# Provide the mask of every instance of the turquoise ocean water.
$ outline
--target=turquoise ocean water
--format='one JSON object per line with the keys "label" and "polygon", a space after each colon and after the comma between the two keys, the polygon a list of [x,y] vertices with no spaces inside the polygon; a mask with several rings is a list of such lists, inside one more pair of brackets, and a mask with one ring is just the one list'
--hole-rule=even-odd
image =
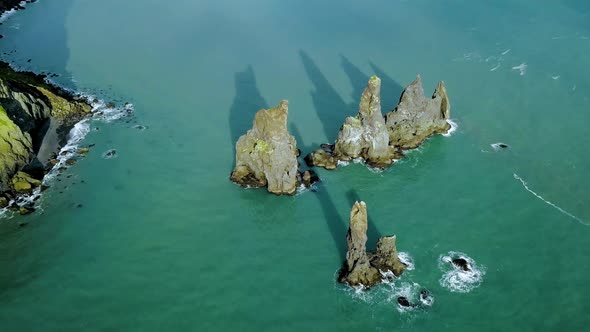
{"label": "turquoise ocean water", "polygon": [[[41,0],[8,19],[0,26],[2,58],[23,69],[60,74],[55,82],[109,101],[134,103],[135,121],[93,121],[83,144],[96,144],[89,155],[52,184],[42,200],[39,212],[26,217],[27,227],[17,227],[21,217],[0,219],[0,331],[585,331],[590,323],[590,241],[589,171],[590,5],[584,0],[556,0],[270,1]],[[304,192],[294,197],[277,197],[260,190],[243,190],[227,180],[234,161],[234,142],[250,127],[254,112],[287,98],[290,102],[289,126],[304,154],[335,137],[344,118],[357,112],[359,97],[370,75],[381,76],[384,112],[394,107],[402,89],[421,73],[427,94],[432,92],[438,80],[445,80],[458,130],[449,137],[435,137],[386,172],[375,173],[356,163],[332,172],[321,170],[317,192]],[[380,235],[397,234],[399,250],[408,254],[416,267],[391,284],[356,293],[336,283],[335,274],[343,260],[350,207],[357,198],[367,202],[370,222],[369,248]],[[480,281],[454,283],[440,257],[454,251],[465,253],[477,263]],[[401,312],[394,301],[398,294],[413,294],[426,287],[434,297],[433,306]],[[505,141],[512,148],[496,153],[489,144]],[[117,158],[103,159],[102,152],[116,148]]]}

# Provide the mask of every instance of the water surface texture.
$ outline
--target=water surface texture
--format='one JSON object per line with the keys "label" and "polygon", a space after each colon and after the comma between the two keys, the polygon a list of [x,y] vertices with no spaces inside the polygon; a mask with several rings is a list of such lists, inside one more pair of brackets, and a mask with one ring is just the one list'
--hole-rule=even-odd
{"label": "water surface texture", "polygon": [[[37,213],[26,217],[28,227],[18,228],[19,217],[0,219],[0,331],[583,331],[590,325],[589,243],[590,239],[589,171],[590,7],[586,0],[510,0],[270,1],[41,0],[6,20],[0,27],[2,57],[23,69],[60,74],[54,81],[109,101],[134,103],[137,121],[94,122],[84,143],[96,145],[89,154],[48,190]],[[323,181],[317,189],[291,197],[276,197],[262,190],[245,190],[228,181],[234,160],[234,142],[250,127],[256,110],[289,99],[289,126],[304,154],[335,138],[345,117],[356,113],[361,92],[371,74],[381,77],[384,112],[394,107],[402,90],[420,72],[426,92],[431,94],[438,80],[444,80],[452,102],[452,117],[459,127],[451,137],[436,136],[386,172],[375,173],[358,163],[333,171],[318,170]],[[356,198],[367,202],[370,222],[369,248],[380,235],[397,234],[399,250],[408,254],[415,266],[392,285],[384,285],[358,294],[334,282],[345,253],[349,210]],[[454,283],[441,259],[451,252],[463,252],[477,264],[480,280]],[[394,299],[399,294],[414,294],[424,287],[434,296],[433,306],[400,312]],[[511,149],[496,152],[489,144],[508,143]],[[103,159],[102,152],[116,148],[117,158]]]}

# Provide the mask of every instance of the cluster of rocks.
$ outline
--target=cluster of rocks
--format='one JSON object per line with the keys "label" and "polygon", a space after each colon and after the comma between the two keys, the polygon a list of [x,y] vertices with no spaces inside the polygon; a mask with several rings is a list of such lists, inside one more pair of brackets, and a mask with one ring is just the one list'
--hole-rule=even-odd
{"label": "cluster of rocks", "polygon": [[444,82],[439,82],[431,99],[424,96],[420,75],[405,89],[396,108],[384,116],[381,111],[381,80],[373,75],[369,80],[368,84],[361,97],[358,114],[354,117],[347,117],[340,130],[335,144],[324,144],[317,150],[306,156],[305,160],[308,165],[321,167],[331,170],[336,169],[339,161],[349,161],[359,158],[363,159],[369,166],[377,168],[385,168],[389,166],[397,159],[403,158],[403,151],[417,147],[430,136],[447,132],[451,127],[448,121],[450,116],[450,104]]}
{"label": "cluster of rocks", "polygon": [[[14,71],[7,63],[0,62],[0,208],[4,208],[10,201],[14,202],[16,197],[23,194],[29,194],[34,189],[41,186],[41,182],[45,174],[53,167],[58,164],[56,152],[67,143],[68,135],[71,128],[78,122],[91,114],[91,106],[82,99],[62,89],[46,83],[44,76],[31,73]],[[75,163],[75,159],[65,161],[67,166]],[[79,154],[83,155],[89,151],[82,149]],[[21,213],[27,212],[21,209]]]}
{"label": "cluster of rocks", "polygon": [[376,251],[369,253],[366,249],[368,222],[366,203],[362,201],[354,203],[350,215],[350,221],[347,236],[347,249],[346,260],[339,274],[339,281],[353,286],[362,285],[366,287],[370,287],[380,282],[388,271],[399,277],[407,267],[399,258],[396,247],[396,235],[380,237],[377,243]]}
{"label": "cluster of rocks", "polygon": [[[425,98],[420,76],[405,89],[396,108],[384,116],[381,110],[381,80],[373,75],[361,96],[358,115],[345,119],[334,144],[322,144],[321,148],[304,157],[307,165],[335,169],[340,161],[350,161],[361,157],[371,167],[385,168],[404,156],[403,150],[415,148],[432,135],[447,132],[451,127],[448,121],[450,114],[450,104],[443,81],[438,83],[432,98]],[[284,100],[274,108],[260,110],[255,116],[253,127],[236,142],[236,164],[230,177],[231,181],[246,187],[266,187],[270,193],[293,195],[300,185],[309,186],[320,178],[312,171],[301,172],[298,160],[300,154],[295,138],[287,131],[288,102]],[[366,204],[361,201],[355,203],[351,211],[347,242],[348,248],[345,261],[340,271],[338,281],[353,286],[370,287],[382,281],[385,275],[401,276],[407,266],[399,258],[396,247],[396,235],[384,236],[379,239],[375,251],[366,251],[368,222]],[[412,306],[407,298],[400,297],[398,301],[401,306]],[[421,298],[429,298],[428,291],[422,291]]]}
{"label": "cluster of rocks", "polygon": [[[376,76],[371,77],[366,88],[362,94],[358,114],[354,117],[347,117],[340,130],[335,144],[322,144],[320,148],[303,158],[309,167],[317,166],[331,170],[336,169],[340,161],[349,161],[360,158],[373,168],[385,168],[404,156],[403,150],[415,148],[432,135],[447,132],[451,127],[448,121],[450,116],[450,104],[444,83],[439,82],[431,99],[424,96],[420,75],[403,92],[396,108],[384,116],[381,110],[381,80]],[[299,185],[309,186],[320,178],[312,171],[300,172],[298,158],[300,153],[294,137],[287,131],[288,102],[284,100],[277,106],[267,110],[260,110],[255,116],[253,128],[240,138],[236,144],[236,164],[230,178],[234,182],[246,187],[267,187],[270,193],[293,195]]]}
{"label": "cluster of rocks", "polygon": [[240,137],[236,145],[236,164],[230,178],[233,182],[246,187],[266,187],[269,192],[280,195],[293,195],[301,184],[308,187],[319,179],[313,170],[300,171],[298,159],[301,151],[297,148],[296,139],[287,131],[288,102],[284,99],[275,107],[258,111],[255,116],[253,126],[246,134]]}

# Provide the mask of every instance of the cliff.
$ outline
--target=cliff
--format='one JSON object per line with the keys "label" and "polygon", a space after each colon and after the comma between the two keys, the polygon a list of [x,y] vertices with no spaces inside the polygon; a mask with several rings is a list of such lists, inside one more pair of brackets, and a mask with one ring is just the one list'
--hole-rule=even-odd
{"label": "cliff", "polygon": [[[22,179],[32,179],[27,182],[37,185],[41,179],[51,157],[63,145],[67,142],[67,136],[72,126],[90,114],[91,108],[86,102],[58,87],[46,83],[44,76],[26,72],[18,72],[14,70],[6,63],[0,61],[0,193],[23,193],[17,188],[23,185]],[[17,174],[21,175],[15,180]]]}

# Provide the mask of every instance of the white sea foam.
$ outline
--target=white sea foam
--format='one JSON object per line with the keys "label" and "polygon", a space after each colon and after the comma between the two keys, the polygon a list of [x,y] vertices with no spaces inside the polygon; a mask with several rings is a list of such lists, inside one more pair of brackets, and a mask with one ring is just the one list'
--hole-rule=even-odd
{"label": "white sea foam", "polygon": [[[127,104],[122,108],[112,107],[108,107],[104,101],[100,100],[89,94],[76,94],[85,99],[91,105],[93,117],[85,119],[75,124],[68,134],[68,140],[65,146],[61,148],[56,157],[57,163],[43,178],[43,185],[49,185],[64,168],[68,168],[67,160],[77,158],[80,145],[91,129],[91,125],[92,121],[111,122],[133,114],[133,104]],[[38,211],[43,211],[41,196],[41,188],[36,188],[30,195],[21,195],[14,201],[9,204],[15,203],[19,206],[33,206]],[[5,209],[0,210],[0,218],[10,218],[15,214]],[[73,94],[77,93],[64,87],[60,87]],[[110,156],[110,158],[116,157],[116,153]],[[46,80],[50,83],[59,86],[53,82]]]}
{"label": "white sea foam", "polygon": [[[476,264],[474,260],[465,254],[460,252],[451,251],[448,254],[439,256],[439,269],[444,273],[439,282],[441,286],[446,288],[453,292],[467,293],[478,287],[481,283],[485,274],[485,268]],[[461,258],[466,260],[470,271],[465,271],[452,263],[453,258]]]}
{"label": "white sea foam", "polygon": [[501,67],[501,65],[499,62],[497,65],[490,69],[491,72],[495,71]]}
{"label": "white sea foam", "polygon": [[337,162],[337,166],[339,167],[343,166],[347,166],[351,163],[348,161],[344,161],[338,160]]}
{"label": "white sea foam", "polygon": [[590,223],[588,223],[584,221],[578,217],[569,212],[565,210],[553,203],[547,200],[528,187],[528,184],[519,176],[515,173],[513,173],[514,179],[519,180],[525,189],[539,199],[556,209],[560,212],[571,218],[575,220],[581,224],[586,226],[590,226]]}
{"label": "white sea foam", "polygon": [[454,121],[452,119],[448,119],[447,121],[451,126],[451,127],[448,132],[443,134],[443,136],[448,137],[452,135],[457,129],[458,128],[458,124]]}
{"label": "white sea foam", "polygon": [[415,268],[415,264],[412,257],[411,257],[409,253],[405,252],[398,252],[398,257],[402,263],[404,263],[409,271],[414,270]]}
{"label": "white sea foam", "polygon": [[519,71],[521,76],[524,76],[526,73],[528,65],[525,63],[521,63],[521,64],[517,66],[513,66],[512,69],[513,70],[517,70]]}
{"label": "white sea foam", "polygon": [[557,76],[552,76],[550,77],[554,80],[558,80],[560,77],[560,75],[555,75]]}
{"label": "white sea foam", "polygon": [[500,54],[503,56],[508,54],[511,50],[512,49],[508,49],[504,51]]}
{"label": "white sea foam", "polygon": [[[0,23],[4,22],[7,19],[18,11],[17,9],[13,9],[6,11],[0,15]],[[18,4],[22,7],[26,7],[27,4],[29,4],[25,1],[22,1]]]}

